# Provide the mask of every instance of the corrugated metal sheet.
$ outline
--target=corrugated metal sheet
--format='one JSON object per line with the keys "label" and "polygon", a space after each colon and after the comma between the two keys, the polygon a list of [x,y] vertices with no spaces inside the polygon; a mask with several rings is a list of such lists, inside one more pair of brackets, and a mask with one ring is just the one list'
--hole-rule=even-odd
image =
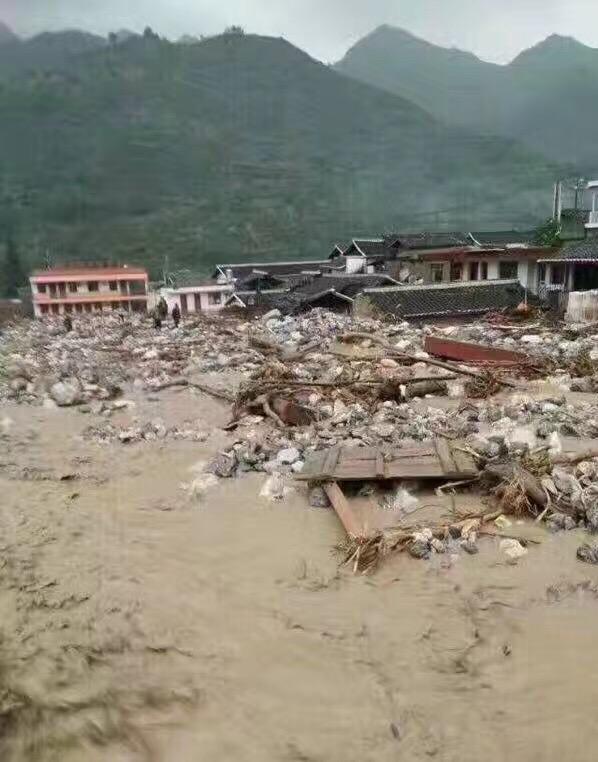
{"label": "corrugated metal sheet", "polygon": [[580,292],[570,292],[568,296],[568,304],[565,319],[571,322],[598,322],[598,290],[591,290]]}

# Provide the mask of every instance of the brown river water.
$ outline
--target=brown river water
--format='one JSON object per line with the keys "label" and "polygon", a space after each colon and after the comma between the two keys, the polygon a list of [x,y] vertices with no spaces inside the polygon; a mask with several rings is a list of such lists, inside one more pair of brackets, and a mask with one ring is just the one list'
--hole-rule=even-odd
{"label": "brown river water", "polygon": [[191,468],[228,440],[216,427],[226,421],[227,409],[203,398],[172,392],[154,402],[139,400],[135,415],[163,418],[173,424],[198,417],[214,433],[206,443],[176,442],[102,445],[80,439],[82,428],[97,420],[76,412],[7,406],[0,411],[5,433],[0,438],[0,757],[3,761],[168,762],[365,762],[440,760],[444,762],[531,762],[594,761],[598,713],[598,569],[576,562],[577,532],[545,536],[515,566],[507,563],[494,538],[481,539],[479,556],[438,556],[428,563],[394,556],[372,577],[353,576],[330,551],[344,536],[333,511],[309,508],[302,486],[284,503],[270,504],[257,496],[264,478],[256,475],[221,483],[202,501],[192,501],[179,485],[192,479]]}

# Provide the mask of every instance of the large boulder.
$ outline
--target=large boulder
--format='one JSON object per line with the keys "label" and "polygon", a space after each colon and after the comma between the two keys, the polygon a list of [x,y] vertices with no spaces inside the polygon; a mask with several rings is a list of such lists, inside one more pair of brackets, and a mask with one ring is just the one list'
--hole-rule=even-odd
{"label": "large boulder", "polygon": [[78,379],[71,378],[56,382],[50,389],[50,395],[59,407],[66,407],[76,405],[82,403],[82,388]]}

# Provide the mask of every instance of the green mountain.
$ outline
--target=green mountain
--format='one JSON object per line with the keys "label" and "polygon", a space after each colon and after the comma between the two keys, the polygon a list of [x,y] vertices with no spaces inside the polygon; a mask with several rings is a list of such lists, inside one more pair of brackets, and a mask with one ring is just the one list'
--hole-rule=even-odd
{"label": "green mountain", "polygon": [[78,57],[91,51],[97,50],[107,45],[107,40],[99,36],[76,30],[68,30],[63,32],[43,33],[32,38],[22,40],[15,37],[7,39],[10,44],[2,44],[2,29],[0,25],[0,82],[9,80],[18,76],[29,75],[44,71],[65,70],[76,67],[78,63]]}
{"label": "green mountain", "polygon": [[486,134],[498,134],[524,142],[534,150],[543,151],[551,160],[573,162],[581,169],[597,168],[595,126],[598,121],[598,50],[585,46],[573,39],[554,35],[533,48],[524,52],[507,66],[490,64],[462,51],[435,46],[400,29],[383,26],[357,43],[336,66],[338,71],[411,100],[445,122]]}
{"label": "green mountain", "polygon": [[194,44],[178,45],[147,36],[77,54],[77,66],[13,77],[0,85],[0,208],[31,262],[40,262],[48,253],[54,261],[107,259],[144,263],[158,273],[167,254],[172,264],[197,269],[218,261],[324,257],[335,241],[399,228],[425,228],[440,224],[460,227],[529,226],[548,216],[553,179],[561,170],[513,142],[447,127],[409,101],[341,75],[282,40],[229,33]]}

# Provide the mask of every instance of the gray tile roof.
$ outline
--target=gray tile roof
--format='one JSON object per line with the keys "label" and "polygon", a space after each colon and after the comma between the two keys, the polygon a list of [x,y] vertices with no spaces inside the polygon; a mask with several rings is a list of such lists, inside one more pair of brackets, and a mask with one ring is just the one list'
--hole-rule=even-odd
{"label": "gray tile roof", "polygon": [[385,256],[388,252],[388,248],[386,242],[381,238],[366,239],[358,238],[353,240],[345,250],[344,255],[363,255],[367,257],[380,257]]}
{"label": "gray tile roof", "polygon": [[493,246],[497,247],[512,246],[519,244],[526,245],[533,245],[536,240],[536,231],[532,230],[524,231],[509,230],[511,231],[470,232],[469,237],[471,243],[478,243],[484,246]]}
{"label": "gray tile roof", "polygon": [[553,262],[598,262],[598,237],[590,237],[582,241],[566,244],[559,253],[547,260]]}
{"label": "gray tile roof", "polygon": [[323,274],[293,289],[293,293],[299,296],[308,297],[326,291],[333,290],[346,296],[353,297],[364,289],[398,285],[396,281],[387,275],[381,274],[356,274],[350,275],[344,274],[337,274],[331,275]]}
{"label": "gray tile roof", "polygon": [[412,318],[442,316],[452,316],[476,314],[517,306],[525,297],[525,290],[517,280],[491,280],[469,283],[458,283],[412,286],[403,286],[381,289],[367,289],[358,297],[358,301],[362,299],[367,300],[384,313],[403,318]]}
{"label": "gray tile roof", "polygon": [[420,232],[416,233],[400,233],[385,235],[386,245],[405,250],[433,249],[440,248],[449,248],[467,245],[471,243],[467,233],[455,232]]}
{"label": "gray tile roof", "polygon": [[213,275],[213,277],[219,277],[220,271],[225,274],[226,270],[231,270],[234,278],[241,279],[248,277],[256,270],[268,273],[274,275],[281,275],[299,273],[305,270],[313,270],[331,266],[328,260],[303,260],[301,261],[259,263],[242,263],[222,264],[216,265]]}

